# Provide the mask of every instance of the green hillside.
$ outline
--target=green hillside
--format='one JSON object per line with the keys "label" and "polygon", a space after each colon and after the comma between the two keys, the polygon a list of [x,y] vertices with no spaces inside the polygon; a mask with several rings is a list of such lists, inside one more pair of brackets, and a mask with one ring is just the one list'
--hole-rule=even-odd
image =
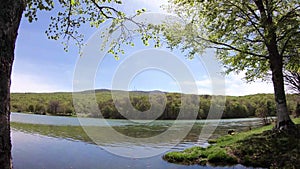
{"label": "green hillside", "polygon": [[[11,112],[25,112],[39,114],[57,115],[76,116],[73,105],[72,92],[61,92],[57,93],[11,93]],[[223,116],[223,118],[229,118],[260,117],[266,115],[270,116],[275,115],[275,106],[273,94],[254,94],[256,95],[238,96],[227,96]],[[163,106],[162,103],[167,102],[163,113],[159,117],[159,119],[176,119],[180,110],[182,94],[178,93],[165,93],[165,98],[161,95],[151,95],[151,99],[156,106],[156,107]],[[151,106],[149,99],[149,92],[137,91],[130,92],[130,103],[125,99],[124,91],[114,91],[122,96],[115,101],[122,109],[126,110],[126,106],[131,105],[138,110],[143,112],[149,110]],[[113,101],[110,90],[96,90],[97,105],[101,112],[103,117],[120,119],[124,118],[117,110]],[[197,119],[205,119],[209,111],[212,96],[208,95],[189,95],[195,98],[191,101],[199,105],[198,115]],[[297,100],[299,103],[299,96],[295,95],[287,95],[288,107],[291,113],[295,111],[297,104]],[[98,111],[94,112],[84,112],[88,117],[101,117]],[[146,119],[152,115],[144,113],[140,118],[142,119]],[[81,110],[87,111],[83,108],[87,105],[77,105],[83,109]],[[193,103],[189,108],[192,108]],[[189,119],[188,114],[186,119]]]}

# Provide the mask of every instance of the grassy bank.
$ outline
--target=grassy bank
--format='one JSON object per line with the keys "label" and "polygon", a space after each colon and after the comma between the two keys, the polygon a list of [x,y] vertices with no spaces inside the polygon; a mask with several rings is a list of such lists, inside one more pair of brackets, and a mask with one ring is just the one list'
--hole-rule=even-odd
{"label": "grassy bank", "polygon": [[212,145],[207,148],[193,147],[180,152],[170,152],[164,155],[164,159],[169,162],[189,165],[194,164],[204,165],[208,164],[213,165],[230,165],[239,163],[248,166],[274,168],[300,168],[300,118],[292,120],[297,124],[295,129],[288,132],[284,131],[272,131],[272,125],[262,127],[232,135],[227,135],[211,141]]}

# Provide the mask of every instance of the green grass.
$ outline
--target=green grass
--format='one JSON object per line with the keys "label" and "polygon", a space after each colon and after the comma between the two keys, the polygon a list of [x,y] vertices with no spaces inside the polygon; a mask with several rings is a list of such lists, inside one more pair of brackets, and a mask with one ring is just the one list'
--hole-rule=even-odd
{"label": "green grass", "polygon": [[[207,148],[202,148],[197,146],[178,152],[170,152],[164,155],[164,159],[170,162],[190,165],[191,164],[196,164],[205,165],[209,163],[213,165],[228,165],[240,163],[248,166],[267,167],[280,167],[297,168],[299,164],[299,140],[300,142],[299,134],[281,132],[275,133],[271,130],[273,126],[269,125],[233,135],[227,135],[211,141],[212,145]],[[293,120],[297,125],[298,129],[296,132],[300,132],[300,118],[294,119]]]}

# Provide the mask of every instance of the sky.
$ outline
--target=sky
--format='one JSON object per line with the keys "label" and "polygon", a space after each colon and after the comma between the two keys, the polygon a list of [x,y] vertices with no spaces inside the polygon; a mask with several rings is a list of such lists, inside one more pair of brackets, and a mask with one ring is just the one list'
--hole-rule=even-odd
{"label": "sky", "polygon": [[[76,71],[82,59],[79,55],[77,46],[70,45],[69,52],[64,52],[61,42],[47,39],[45,32],[50,22],[50,16],[55,15],[56,10],[51,12],[38,12],[38,21],[30,23],[24,18],[22,19],[16,44],[15,55],[15,59],[13,67],[11,92],[17,92],[21,93],[28,92],[61,92],[63,91],[72,92],[76,74]],[[122,87],[118,86],[121,82],[116,77],[125,77],[124,73],[129,72],[133,69],[135,64],[138,66],[147,58],[151,58],[149,53],[141,42],[135,41],[135,48],[126,48],[126,53],[117,60],[109,54],[105,55],[103,59],[97,63],[97,69],[92,81],[94,89],[110,89],[135,90],[147,90],[145,91],[157,90],[175,92],[181,92],[192,82],[196,85],[197,89],[192,91],[192,93],[203,94],[212,94],[213,86],[214,82],[205,61],[210,56],[209,52],[201,57],[190,60],[185,58],[183,54],[179,51],[169,51],[173,56],[174,61],[164,60],[164,52],[161,52],[161,59],[156,59],[155,64],[164,63],[165,66],[171,65],[170,71],[161,69],[154,66],[142,69],[130,75],[129,82]],[[225,94],[237,96],[260,93],[273,93],[273,88],[271,83],[263,82],[247,83],[243,79],[243,73],[235,74],[226,75],[224,79],[225,85]],[[132,1],[124,1],[123,5],[117,7],[129,14],[134,13],[135,9],[145,8],[150,12],[158,12],[165,13],[159,6],[167,1],[155,0],[136,0]],[[85,37],[85,41],[87,45],[98,30],[85,27],[81,29]],[[191,73],[192,80],[185,79],[186,75],[176,72],[176,69],[181,70],[185,68]],[[172,64],[176,62],[176,58],[183,65],[180,69]],[[139,55],[143,55],[144,59],[140,59]],[[87,70],[90,65],[85,65]],[[117,75],[120,71],[122,76]],[[129,58],[136,58],[135,60],[131,59]]]}

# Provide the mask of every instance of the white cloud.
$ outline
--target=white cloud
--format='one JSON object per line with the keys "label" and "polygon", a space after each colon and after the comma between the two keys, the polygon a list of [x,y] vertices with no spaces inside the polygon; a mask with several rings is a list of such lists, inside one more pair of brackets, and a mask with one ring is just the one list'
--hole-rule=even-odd
{"label": "white cloud", "polygon": [[243,78],[243,74],[238,74],[240,75],[230,75],[227,77],[226,78],[226,95],[230,95],[237,96],[253,94],[260,93],[273,93],[273,84],[271,83],[259,81],[259,80],[255,82],[250,83],[246,83],[246,81],[241,79]]}
{"label": "white cloud", "polygon": [[[67,91],[71,91],[71,88],[66,88],[66,85],[59,82],[59,80],[54,81],[46,77],[43,77],[36,74],[26,74],[14,73],[12,77],[12,81],[11,92],[50,92]],[[273,87],[272,83],[263,82],[259,82],[247,83],[242,80],[243,75],[235,75],[231,74],[225,78],[225,95],[235,96],[239,96],[260,93],[273,93]],[[212,94],[212,83],[210,79],[205,79],[203,80],[198,80],[194,82],[182,82],[183,87],[189,88],[190,85],[193,90],[192,85],[197,84],[198,94]],[[180,85],[173,81],[170,85]],[[215,95],[219,93],[214,92]]]}
{"label": "white cloud", "polygon": [[12,77],[11,92],[18,92],[22,93],[27,92],[51,92],[66,91],[63,87],[58,85],[57,82],[53,81],[49,80],[51,79],[44,78],[41,76],[31,74],[27,74],[13,73]]}
{"label": "white cloud", "polygon": [[[186,87],[190,85],[194,85],[196,83],[198,90],[198,94],[224,94],[232,96],[240,96],[253,94],[262,93],[273,93],[273,84],[269,82],[270,83],[259,81],[258,81],[250,83],[246,83],[246,81],[241,79],[244,77],[243,74],[236,75],[234,74],[230,74],[230,75],[225,77],[225,81],[216,81],[212,82],[211,79],[208,79],[198,80],[194,82],[182,82],[181,84]],[[216,88],[214,92],[213,88],[212,84],[213,82]],[[218,87],[222,87],[223,85],[225,88],[218,89]],[[220,84],[215,84],[218,83]],[[225,82],[225,87],[224,85]]]}

